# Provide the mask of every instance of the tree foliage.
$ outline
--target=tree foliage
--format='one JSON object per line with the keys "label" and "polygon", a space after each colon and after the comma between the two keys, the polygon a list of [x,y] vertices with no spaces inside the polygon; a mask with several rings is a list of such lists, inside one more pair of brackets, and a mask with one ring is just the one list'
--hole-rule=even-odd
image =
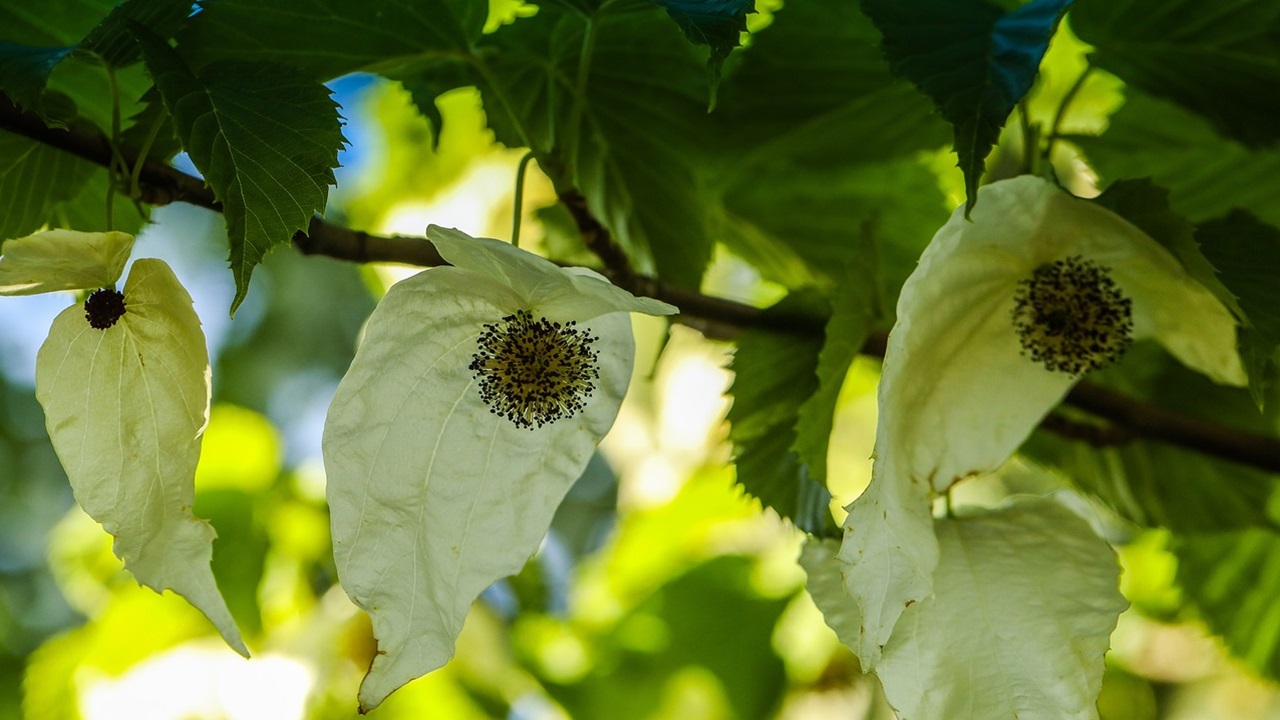
{"label": "tree foliage", "polygon": [[[299,537],[290,569],[331,640],[369,663],[357,708],[388,713],[423,686],[482,717],[510,682],[570,713],[642,718],[678,706],[676,687],[722,688],[726,715],[769,718],[785,702],[786,681],[767,629],[784,623],[801,581],[779,594],[747,589],[754,571],[742,557],[689,560],[711,511],[737,518],[743,507],[698,494],[731,463],[735,488],[797,548],[813,602],[901,718],[1098,717],[1109,638],[1124,607],[1115,558],[1159,535],[1178,564],[1167,615],[1200,620],[1256,673],[1276,678],[1280,641],[1264,602],[1279,519],[1271,501],[1280,464],[1274,381],[1280,334],[1280,7],[1272,0],[784,0],[278,0],[72,0],[44,5],[0,0],[0,295],[79,294],[53,321],[34,364],[34,397],[76,503],[114,538],[113,552],[141,585],[183,595],[240,654],[262,646],[274,610],[260,592],[283,573],[270,553]],[[721,451],[687,467],[662,521],[617,512],[619,482],[596,449],[606,437],[641,434],[633,417],[649,411],[642,353],[678,359],[684,331],[686,324],[732,355]],[[414,237],[381,235],[362,213],[422,194],[390,179],[431,173],[433,193],[484,153],[511,152],[514,221],[509,242],[424,223]],[[305,503],[279,479],[301,472],[268,441],[260,472],[207,470],[237,442],[218,440],[218,402],[295,408],[322,396],[324,490]],[[136,255],[134,237],[172,204],[203,208],[178,224],[198,237],[211,222],[217,250],[189,249],[200,268],[231,269],[224,317],[196,316],[182,266]],[[405,98],[404,132],[386,155],[377,198],[358,201],[339,165],[376,145],[339,88],[354,77]],[[88,624],[26,656],[28,712],[73,718],[68,667],[113,667]],[[563,580],[556,552],[636,595],[587,622],[563,624],[539,599]],[[512,667],[500,680],[466,668],[467,625],[504,590],[517,596]],[[323,594],[336,586],[369,617],[367,627],[337,624]],[[840,459],[875,427],[873,470],[858,479]],[[613,665],[648,694],[626,702],[598,673]],[[878,411],[850,430],[849,406],[875,392]],[[428,268],[385,288],[386,262]],[[551,660],[527,648],[570,648],[591,661]],[[177,636],[136,639],[142,655],[173,644]],[[118,612],[144,617],[150,596]],[[706,632],[714,653],[681,634]],[[211,358],[219,331],[234,339]],[[1037,478],[1029,499],[1018,473]],[[719,593],[724,607],[693,607]]]}

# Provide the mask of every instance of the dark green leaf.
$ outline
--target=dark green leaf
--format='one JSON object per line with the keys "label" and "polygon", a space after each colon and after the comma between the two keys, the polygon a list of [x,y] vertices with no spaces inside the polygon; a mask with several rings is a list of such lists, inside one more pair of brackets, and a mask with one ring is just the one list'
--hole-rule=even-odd
{"label": "dark green leaf", "polygon": [[202,0],[201,10],[179,35],[179,45],[194,70],[221,59],[291,64],[309,78],[327,79],[355,71],[399,74],[417,62],[443,57],[464,56],[481,33],[488,11],[487,3],[474,0],[274,0],[266,5],[256,0]]}
{"label": "dark green leaf", "polygon": [[1147,177],[1169,190],[1172,207],[1195,223],[1223,215],[1236,208],[1248,209],[1268,224],[1280,226],[1280,204],[1275,201],[1280,195],[1280,150],[1252,150],[1220,136],[1201,118],[1172,104],[1130,89],[1124,106],[1111,119],[1109,128],[1101,138],[1076,138],[1097,170],[1105,179]]}
{"label": "dark green leaf", "polygon": [[665,9],[691,42],[709,46],[710,54],[708,65],[711,75],[711,107],[715,106],[715,95],[724,61],[733,50],[740,45],[740,35],[747,30],[746,15],[755,12],[755,0],[652,0]]}
{"label": "dark green leaf", "polygon": [[[1275,526],[1265,509],[1276,487],[1275,478],[1265,472],[1164,443],[1142,440],[1121,433],[1108,436],[1102,446],[1094,446],[1087,439],[1065,437],[1039,429],[1023,447],[1023,452],[1033,459],[1060,470],[1086,492],[1098,498],[1123,517],[1143,526],[1164,526],[1178,533],[1211,532],[1254,526]],[[1214,422],[1255,432],[1272,433],[1276,417],[1260,415],[1245,391],[1219,385],[1173,360],[1155,342],[1141,342],[1132,347],[1118,365],[1090,375],[1090,380],[1149,403]],[[1097,420],[1081,416],[1061,416],[1078,423],[1097,424]]]}
{"label": "dark green leaf", "polygon": [[832,312],[825,329],[825,337],[815,370],[817,387],[798,409],[793,449],[808,467],[815,482],[825,485],[827,478],[827,455],[837,401],[847,373],[880,315],[878,279],[879,263],[874,226],[870,224],[864,229],[864,243],[849,262],[832,298]]}
{"label": "dark green leaf", "polygon": [[996,142],[1007,117],[1030,88],[1060,18],[1073,0],[1036,0],[1008,13],[981,0],[863,0],[862,8],[884,35],[883,51],[894,73],[912,81],[931,99],[944,118],[953,125],[959,165],[965,175],[967,195],[966,213],[973,208],[986,157]]}
{"label": "dark green leaf", "polygon": [[1202,252],[1196,240],[1195,228],[1190,222],[1172,209],[1169,202],[1169,192],[1146,179],[1134,180],[1120,180],[1113,183],[1093,201],[1119,215],[1154,239],[1175,255],[1190,274],[1207,288],[1239,317],[1244,316],[1234,296],[1220,281],[1214,268]]}
{"label": "dark green leaf", "polygon": [[535,17],[516,21],[486,39],[484,76],[478,79],[490,125],[502,143],[534,149],[540,166],[560,191],[574,186],[587,198],[590,211],[608,227],[641,271],[653,270],[669,281],[695,288],[711,255],[712,243],[707,231],[705,202],[696,172],[706,129],[705,80],[696,50],[686,42],[656,6],[598,17],[583,101],[576,101],[578,68],[587,24],[581,16],[544,9]]}
{"label": "dark green leaf", "polygon": [[42,97],[49,78],[55,66],[73,51],[73,47],[35,47],[0,41],[0,91],[6,95],[18,106],[44,115]]}
{"label": "dark green leaf", "polygon": [[295,232],[307,228],[313,213],[324,208],[339,150],[343,143],[337,108],[322,85],[286,67],[220,61],[193,74],[178,55],[162,41],[135,27],[146,61],[185,148],[223,206],[231,248],[230,262],[237,289],[232,311],[243,301],[253,269],[272,247],[291,240]]}
{"label": "dark green leaf", "polygon": [[1250,377],[1250,386],[1257,404],[1262,407],[1267,384],[1274,373],[1277,349],[1280,345],[1280,274],[1280,230],[1259,220],[1248,211],[1238,210],[1222,218],[1206,222],[1197,227],[1195,236],[1204,255],[1217,271],[1222,283],[1234,296],[1244,314],[1245,326],[1242,330],[1241,348]]}
{"label": "dark green leaf", "polygon": [[1226,2],[1206,2],[1202,0],[1081,0],[1073,10],[1070,23],[1080,37],[1096,47],[1090,61],[1120,77],[1128,84],[1173,101],[1209,119],[1220,131],[1249,145],[1271,144],[1280,139],[1280,58],[1280,4],[1270,0],[1230,0]]}
{"label": "dark green leaf", "polygon": [[[831,495],[794,450],[801,405],[819,389],[817,370],[823,343],[819,336],[782,334],[763,331],[748,331],[739,337],[732,367],[734,372],[733,403],[727,416],[731,426],[729,437],[736,449],[737,482],[751,495],[805,531],[817,534],[825,533],[831,521],[828,505]],[[787,313],[813,310],[813,301],[807,297],[792,295],[770,309],[774,312]]]}
{"label": "dark green leaf", "polygon": [[191,0],[128,0],[113,9],[108,16],[81,41],[77,50],[91,52],[102,60],[108,67],[118,68],[137,62],[141,56],[129,29],[130,24],[136,23],[145,27],[159,37],[166,40],[172,37],[191,14],[193,6]]}
{"label": "dark green leaf", "polygon": [[0,131],[0,240],[24,236],[37,230],[48,221],[51,212],[56,204],[76,196],[88,180],[94,167],[77,157],[21,136]]}
{"label": "dark green leaf", "polygon": [[1261,529],[1208,535],[1174,536],[1172,549],[1178,560],[1178,580],[1187,596],[1211,630],[1222,637],[1231,653],[1260,675],[1273,679],[1280,678],[1280,605],[1274,601],[1280,594],[1280,533]]}

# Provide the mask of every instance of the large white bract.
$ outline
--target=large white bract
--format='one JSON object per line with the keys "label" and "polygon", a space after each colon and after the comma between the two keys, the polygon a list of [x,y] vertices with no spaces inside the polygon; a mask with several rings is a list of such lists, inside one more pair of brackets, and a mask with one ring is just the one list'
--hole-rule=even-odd
{"label": "large white bract", "polygon": [[931,510],[932,499],[962,479],[998,469],[1085,372],[1113,361],[1130,341],[1153,337],[1183,363],[1223,384],[1242,385],[1247,381],[1235,345],[1236,323],[1229,311],[1160,244],[1111,211],[1073,196],[1040,178],[1021,177],[985,186],[969,222],[960,210],[938,231],[903,288],[897,309],[897,323],[889,337],[879,389],[879,411],[873,477],[869,488],[849,506],[840,554],[846,591],[860,619],[851,643],[866,670],[876,669],[904,611],[932,596],[940,553]]}
{"label": "large white bract", "polygon": [[676,308],[654,300],[635,297],[587,270],[563,268],[505,243],[432,226],[427,236],[453,266],[426,270],[393,286],[370,317],[361,346],[331,405],[323,441],[335,556],[340,582],[353,601],[370,613],[379,651],[360,689],[361,709],[370,711],[400,686],[447,663],[471,603],[490,584],[521,569],[547,532],[554,512],[613,422],[631,377],[634,351],[629,312],[670,315]]}

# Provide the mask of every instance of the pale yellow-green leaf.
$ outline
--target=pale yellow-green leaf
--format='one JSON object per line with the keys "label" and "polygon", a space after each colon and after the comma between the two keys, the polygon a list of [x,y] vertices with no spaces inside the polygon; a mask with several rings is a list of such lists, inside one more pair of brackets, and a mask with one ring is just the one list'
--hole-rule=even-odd
{"label": "pale yellow-green leaf", "polygon": [[899,720],[990,720],[996,718],[1097,719],[1096,707],[1110,635],[1127,604],[1118,591],[1119,568],[1113,549],[1095,534],[1088,523],[1052,499],[1032,499],[974,516],[936,521],[941,555],[934,578],[934,595],[905,611],[876,671]]}
{"label": "pale yellow-green leaf", "polygon": [[122,274],[134,242],[134,236],[119,232],[82,232],[70,230],[49,230],[4,242],[0,259],[0,295],[28,295],[58,291],[102,288],[114,285]]}
{"label": "pale yellow-green leaf", "polygon": [[547,315],[561,315],[586,320],[601,314],[620,311],[659,315],[670,315],[678,312],[675,307],[656,299],[635,296],[587,269],[575,268],[564,270],[543,258],[521,250],[508,243],[488,238],[473,238],[457,230],[430,225],[426,235],[450,264],[473,271],[512,291],[524,307],[537,309]]}
{"label": "pale yellow-green leaf", "polygon": [[247,649],[216,585],[210,566],[214,528],[193,515],[194,477],[209,406],[209,365],[204,336],[188,295],[164,261],[143,258],[134,264],[124,290],[126,312],[112,328],[92,329],[78,304],[57,316],[37,359],[36,390],[53,444],[66,471],[78,503],[115,538],[114,550],[139,582],[158,591],[170,589],[186,598],[209,618],[232,648],[247,656]]}
{"label": "pale yellow-green leaf", "polygon": [[[426,271],[393,286],[370,317],[362,343],[331,404],[323,441],[336,565],[341,583],[352,600],[371,614],[379,651],[360,689],[360,708],[370,711],[401,685],[444,665],[453,656],[455,640],[473,600],[492,582],[519,571],[539,545],[558,506],[614,420],[631,375],[634,349],[629,316],[624,312],[594,313],[592,319],[534,308],[553,322],[573,321],[596,337],[599,377],[583,411],[530,431],[492,413],[481,399],[470,365],[484,327],[521,308],[518,293],[470,268],[444,267]],[[528,281],[534,292],[559,280]],[[562,275],[567,272],[548,263],[540,273]],[[518,283],[529,279],[516,268],[508,280]]]}

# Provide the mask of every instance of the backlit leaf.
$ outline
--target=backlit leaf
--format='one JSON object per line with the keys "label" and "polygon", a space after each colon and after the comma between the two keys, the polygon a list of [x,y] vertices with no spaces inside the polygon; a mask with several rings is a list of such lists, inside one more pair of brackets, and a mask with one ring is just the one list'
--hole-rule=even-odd
{"label": "backlit leaf", "polygon": [[232,648],[243,655],[249,654],[214,580],[210,565],[215,529],[193,515],[194,477],[209,405],[209,368],[204,336],[189,297],[165,262],[145,258],[134,263],[124,290],[126,312],[113,326],[101,330],[90,326],[80,305],[71,306],[57,317],[37,358],[36,394],[45,411],[49,434],[81,507],[115,537],[114,550],[139,582],[158,591],[173,590],[204,612]]}
{"label": "backlit leaf", "polygon": [[134,243],[134,236],[119,232],[94,233],[69,230],[51,230],[7,241],[0,249],[0,295],[27,295],[66,290],[94,289],[113,286],[122,274]]}

